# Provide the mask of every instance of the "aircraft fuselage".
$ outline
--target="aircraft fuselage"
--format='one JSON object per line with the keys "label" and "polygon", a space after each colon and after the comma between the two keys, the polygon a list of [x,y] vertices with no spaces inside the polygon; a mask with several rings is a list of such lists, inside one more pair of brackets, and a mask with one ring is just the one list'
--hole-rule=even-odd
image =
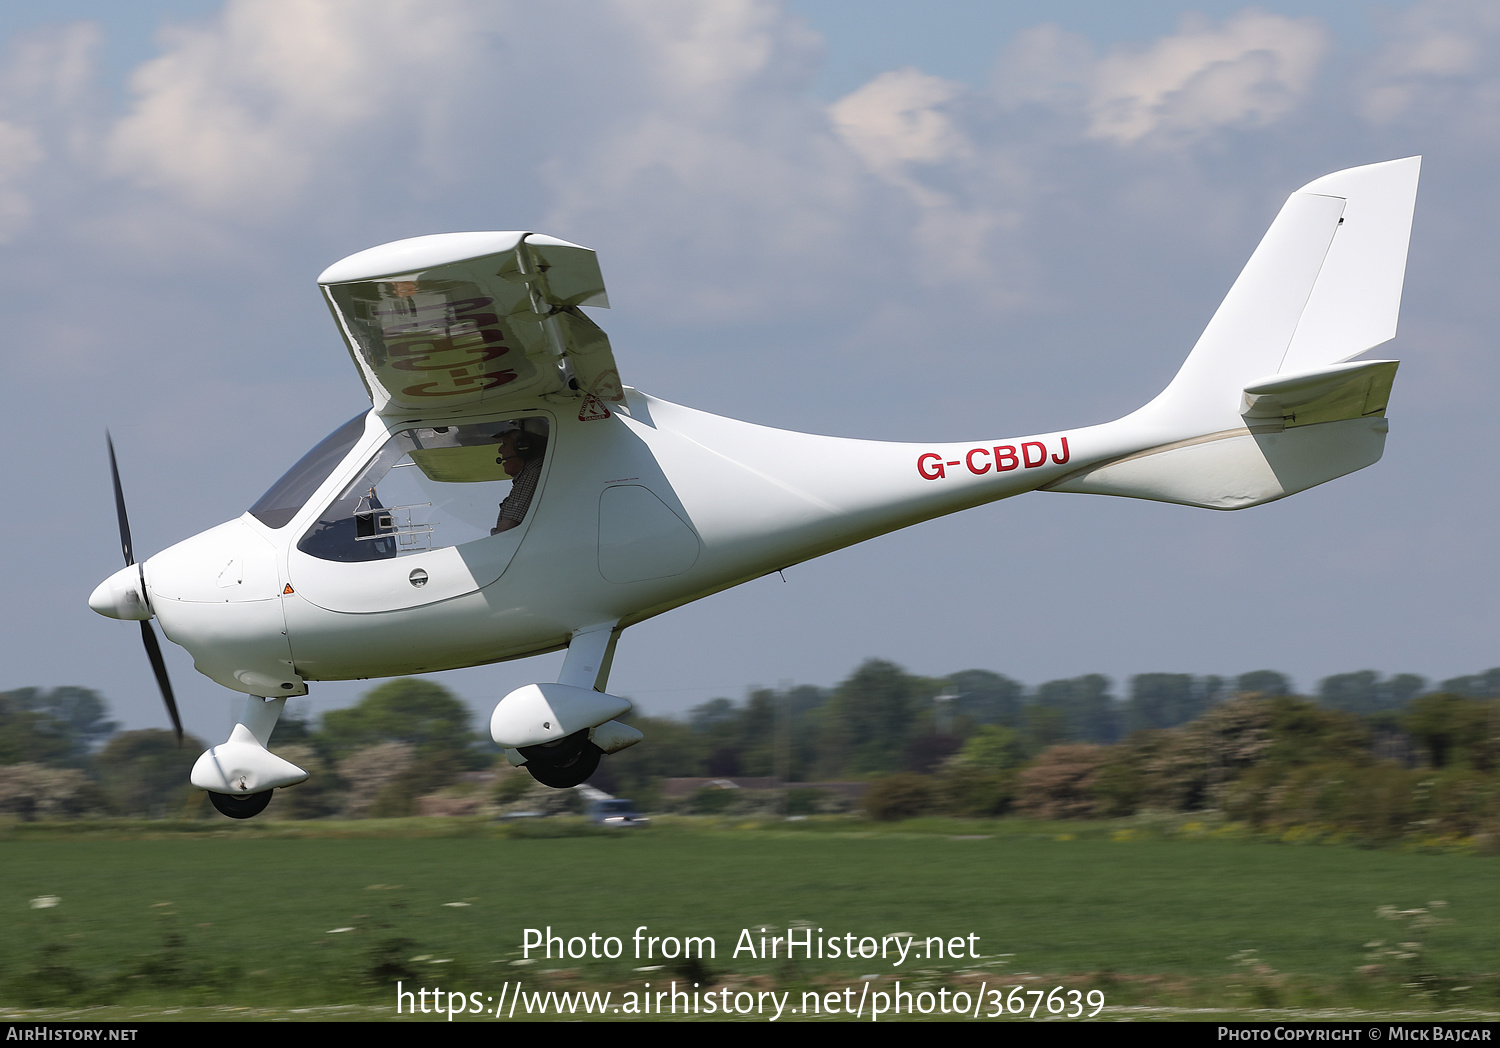
{"label": "aircraft fuselage", "polygon": [[393,432],[416,425],[452,426],[488,421],[481,416],[429,419],[366,417],[364,434],[297,513],[277,529],[248,514],[156,554],[144,566],[151,605],[168,637],[191,652],[199,669],[222,685],[254,695],[302,695],[306,681],[369,678],[456,668],[532,655],[565,647],[573,631],[605,621],[627,626],[712,593],[856,542],[949,512],[1029,491],[1128,449],[1099,428],[979,443],[917,445],[819,436],[765,428],[688,409],[628,389],[626,401],[601,417],[579,418],[578,401],[538,405],[524,414],[546,418],[551,436],[534,505],[521,526],[462,544],[406,553],[384,560],[335,564],[299,551],[297,542]]}

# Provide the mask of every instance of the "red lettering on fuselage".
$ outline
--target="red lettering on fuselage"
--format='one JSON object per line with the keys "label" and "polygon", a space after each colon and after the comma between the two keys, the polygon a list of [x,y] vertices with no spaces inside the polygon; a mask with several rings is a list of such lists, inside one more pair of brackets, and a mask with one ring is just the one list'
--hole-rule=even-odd
{"label": "red lettering on fuselage", "polygon": [[982,446],[969,449],[961,459],[945,460],[943,456],[934,452],[923,453],[917,457],[917,469],[920,476],[927,480],[946,479],[947,467],[964,465],[972,475],[981,476],[993,470],[998,474],[1022,468],[1031,469],[1046,465],[1049,460],[1055,465],[1064,465],[1072,459],[1068,437],[1059,437],[1057,443],[1057,451],[1052,451],[1046,441],[1026,441],[1016,445],[1007,444],[988,447]]}

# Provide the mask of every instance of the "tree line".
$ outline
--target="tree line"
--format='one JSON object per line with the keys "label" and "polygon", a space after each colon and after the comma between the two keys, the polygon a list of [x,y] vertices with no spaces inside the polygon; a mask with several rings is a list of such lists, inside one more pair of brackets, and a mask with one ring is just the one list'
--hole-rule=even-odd
{"label": "tree line", "polygon": [[[1265,758],[1284,771],[1330,760],[1408,770],[1462,768],[1489,777],[1500,713],[1500,668],[1429,685],[1421,676],[1362,671],[1325,677],[1313,696],[1296,696],[1288,676],[1268,669],[1229,677],[1152,673],[1131,678],[1122,697],[1097,673],[1029,686],[989,670],[966,670],[943,678],[912,675],[889,661],[871,659],[836,686],[752,690],[743,702],[714,698],[678,718],[631,715],[647,742],[605,760],[591,785],[654,804],[661,779],[767,777],[794,784],[857,780],[871,783],[872,813],[935,811],[969,815],[1015,813],[1119,815],[1156,806],[1182,810],[1227,804],[1229,783],[1262,782],[1270,772],[1251,774],[1229,744],[1207,744],[1227,716],[1251,717]],[[420,679],[400,679],[377,686],[354,707],[327,712],[317,723],[283,716],[271,747],[313,773],[311,781],[278,795],[276,814],[282,817],[404,815],[423,810],[474,810],[472,801],[515,800],[532,785],[475,732],[470,708],[443,687]],[[98,814],[161,816],[196,810],[186,774],[205,743],[191,738],[179,749],[166,731],[120,732],[100,695],[81,688],[21,689],[0,693],[0,810],[26,818]],[[1077,803],[1045,802],[1044,779]],[[453,804],[431,800],[446,792]]]}
{"label": "tree line", "polygon": [[[202,794],[187,783],[191,767],[208,744],[188,735],[179,746],[173,732],[157,729],[118,732],[100,695],[87,689],[65,687],[48,691],[31,687],[0,693],[0,810],[25,819],[95,815],[162,817],[207,814]],[[277,795],[278,817],[406,815],[416,811],[416,799],[491,766],[496,748],[482,746],[472,729],[472,711],[446,688],[418,679],[398,679],[374,688],[354,707],[330,711],[316,725],[295,716],[283,716],[270,739],[273,751],[313,773],[309,781]]]}
{"label": "tree line", "polygon": [[[1179,751],[1205,721],[1254,708],[1259,730],[1282,740],[1267,748],[1284,767],[1283,753],[1296,753],[1295,767],[1319,754],[1415,769],[1464,765],[1487,775],[1500,717],[1500,668],[1430,684],[1418,675],[1361,671],[1324,677],[1313,696],[1297,696],[1289,676],[1269,669],[1229,677],[1150,673],[1131,677],[1124,697],[1115,696],[1110,679],[1097,673],[1030,686],[991,671],[966,670],[941,679],[913,676],[889,661],[869,660],[833,689],[753,690],[742,704],[720,698],[696,707],[683,719],[639,718],[636,722],[652,743],[607,760],[600,771],[617,790],[650,796],[653,781],[665,776],[775,776],[796,784],[854,778],[873,782],[870,811],[883,815],[937,812],[958,815],[1021,813],[1121,815],[1156,806],[1186,811],[1219,803],[1222,779],[1166,791],[1156,767],[1164,762],[1212,764],[1220,757],[1181,757]],[[1089,803],[1060,808],[1039,800],[1043,772],[1022,773],[1086,755],[1098,774],[1088,780]],[[908,797],[890,806],[881,797],[899,787]]]}

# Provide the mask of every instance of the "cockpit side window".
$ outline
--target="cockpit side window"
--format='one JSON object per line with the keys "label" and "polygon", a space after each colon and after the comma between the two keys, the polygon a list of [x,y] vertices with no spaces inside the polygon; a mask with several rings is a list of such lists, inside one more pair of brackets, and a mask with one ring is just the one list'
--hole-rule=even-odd
{"label": "cockpit side window", "polygon": [[503,422],[410,429],[395,433],[325,510],[298,543],[298,550],[324,560],[351,562],[381,560],[458,545],[497,533],[521,522],[529,512],[547,443],[548,425],[543,417],[526,417]]}
{"label": "cockpit side window", "polygon": [[289,470],[250,508],[249,512],[269,528],[278,529],[288,524],[319,486],[326,480],[364,433],[366,415],[362,412],[340,427],[313,448]]}

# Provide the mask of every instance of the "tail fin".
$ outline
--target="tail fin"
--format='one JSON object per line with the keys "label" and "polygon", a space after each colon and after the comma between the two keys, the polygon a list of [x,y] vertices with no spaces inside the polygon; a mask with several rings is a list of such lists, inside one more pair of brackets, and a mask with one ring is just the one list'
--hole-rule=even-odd
{"label": "tail fin", "polygon": [[1087,469],[1049,486],[1049,490],[1121,495],[1223,509],[1240,508],[1279,498],[1373,464],[1384,450],[1386,402],[1397,365],[1395,361],[1344,362],[1395,337],[1421,158],[1413,157],[1339,172],[1318,179],[1291,195],[1173,381],[1156,399],[1115,425],[1140,430],[1143,450]]}

